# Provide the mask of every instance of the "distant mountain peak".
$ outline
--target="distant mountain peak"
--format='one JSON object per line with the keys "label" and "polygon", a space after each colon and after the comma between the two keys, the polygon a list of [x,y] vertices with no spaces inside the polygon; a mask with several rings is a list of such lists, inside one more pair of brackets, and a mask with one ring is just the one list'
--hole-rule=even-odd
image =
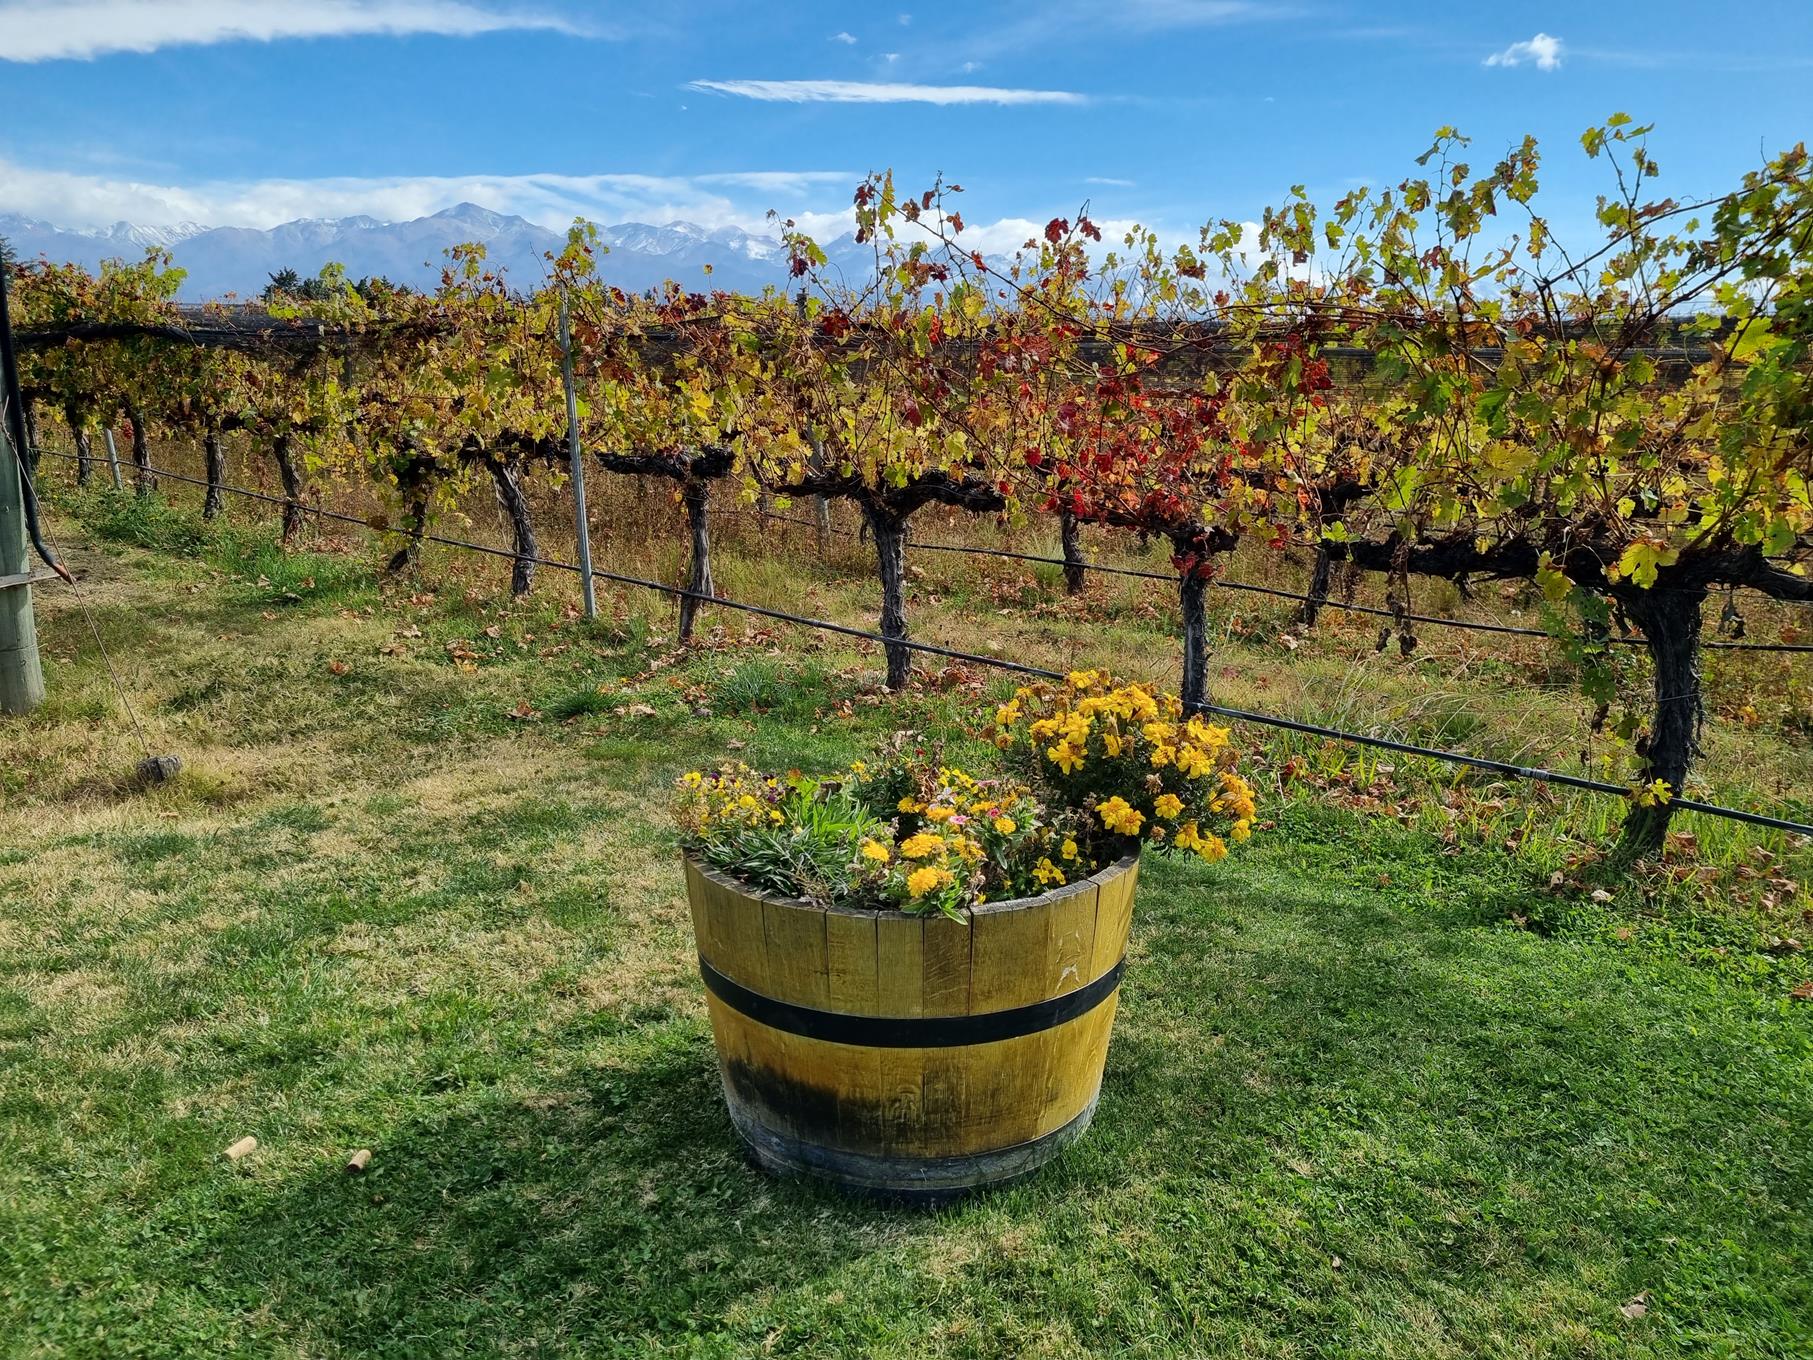
{"label": "distant mountain peak", "polygon": [[[105,228],[72,229],[0,212],[0,233],[23,260],[44,256],[58,262],[73,261],[91,269],[107,258],[139,259],[147,248],[168,249],[187,274],[180,294],[184,301],[257,294],[272,275],[288,267],[310,275],[330,261],[342,264],[351,278],[379,275],[420,288],[437,287],[447,247],[473,240],[487,245],[488,263],[524,289],[536,286],[547,276],[546,255],[564,247],[565,236],[522,218],[467,201],[409,221],[385,222],[366,214],[334,219],[300,218],[270,228],[210,227],[192,221],[158,226],[119,221]],[[634,222],[598,226],[599,238],[611,248],[596,261],[604,281],[633,292],[656,287],[671,279],[685,287],[757,293],[770,286],[788,288],[787,255],[778,238],[756,234],[734,225],[709,228],[677,218],[662,225]],[[868,254],[854,262],[866,270]]]}

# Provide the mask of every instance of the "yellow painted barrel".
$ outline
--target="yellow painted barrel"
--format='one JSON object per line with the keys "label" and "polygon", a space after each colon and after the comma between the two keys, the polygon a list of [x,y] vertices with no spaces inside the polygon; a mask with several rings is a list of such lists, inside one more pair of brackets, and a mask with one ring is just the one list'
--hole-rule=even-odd
{"label": "yellow painted barrel", "polygon": [[1040,897],[982,905],[958,920],[820,906],[755,890],[688,857],[685,876],[728,1112],[757,1163],[777,1173],[817,1175],[858,1190],[933,1201],[1028,1174],[1081,1134],[1094,1114],[1113,1020],[1138,870],[1136,856]]}

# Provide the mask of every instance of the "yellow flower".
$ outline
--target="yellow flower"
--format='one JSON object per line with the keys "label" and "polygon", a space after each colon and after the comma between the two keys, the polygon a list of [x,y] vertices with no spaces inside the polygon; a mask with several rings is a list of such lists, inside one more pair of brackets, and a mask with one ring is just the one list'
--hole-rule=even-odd
{"label": "yellow flower", "polygon": [[996,713],[996,724],[1001,727],[1010,727],[1019,721],[1021,714],[1021,709],[1017,700],[998,706]]}
{"label": "yellow flower", "polygon": [[1078,849],[1074,839],[1066,838],[1062,843],[1060,851],[1062,858],[1066,860],[1076,860],[1078,853]]}
{"label": "yellow flower", "polygon": [[1209,755],[1201,749],[1193,745],[1186,744],[1178,748],[1175,757],[1176,766],[1189,778],[1199,778],[1213,771],[1214,765]]}
{"label": "yellow flower", "polygon": [[1172,763],[1177,755],[1176,748],[1169,744],[1161,744],[1154,745],[1150,758],[1150,763],[1155,768],[1161,768]]}
{"label": "yellow flower", "polygon": [[1154,801],[1154,809],[1158,816],[1168,819],[1173,819],[1181,812],[1183,805],[1182,800],[1174,794],[1164,792]]}
{"label": "yellow flower", "polygon": [[1070,687],[1079,691],[1084,691],[1095,687],[1099,679],[1099,674],[1096,670],[1072,671],[1066,679]]}
{"label": "yellow flower", "polygon": [[1232,825],[1230,831],[1231,838],[1237,843],[1246,842],[1251,836],[1251,824],[1249,819],[1242,818],[1235,821]]}
{"label": "yellow flower", "polygon": [[1218,836],[1212,834],[1199,839],[1195,848],[1202,859],[1208,862],[1216,862],[1226,857],[1228,852],[1225,842]]}
{"label": "yellow flower", "polygon": [[924,811],[924,804],[918,802],[910,796],[904,796],[897,802],[897,810],[904,813],[916,813]]}
{"label": "yellow flower", "polygon": [[860,851],[863,856],[878,863],[886,864],[892,859],[891,853],[886,847],[875,841],[866,839],[861,844]]}
{"label": "yellow flower", "polygon": [[1012,835],[1017,829],[1017,824],[1013,818],[1006,816],[995,817],[993,824],[996,831],[1003,835]]}
{"label": "yellow flower", "polygon": [[928,820],[938,823],[947,821],[956,814],[952,807],[941,805],[926,808],[925,815]]}
{"label": "yellow flower", "polygon": [[952,882],[952,876],[949,870],[936,866],[924,866],[910,873],[907,880],[908,893],[914,897],[920,897]]}
{"label": "yellow flower", "polygon": [[1109,757],[1117,757],[1122,753],[1123,745],[1122,739],[1116,733],[1106,732],[1103,736],[1104,750]]}
{"label": "yellow flower", "polygon": [[1084,762],[1084,755],[1066,742],[1062,742],[1046,750],[1047,758],[1057,765],[1063,773],[1068,774],[1081,767]]}
{"label": "yellow flower", "polygon": [[1051,884],[1062,885],[1067,881],[1065,874],[1048,858],[1042,858],[1034,871],[1034,877],[1036,881],[1043,885]]}
{"label": "yellow flower", "polygon": [[1144,821],[1144,815],[1131,807],[1122,797],[1116,795],[1097,807],[1098,815],[1107,829],[1126,835],[1137,835]]}
{"label": "yellow flower", "polygon": [[919,833],[900,843],[899,850],[904,857],[911,859],[919,859],[943,850],[945,844],[938,836],[927,833]]}

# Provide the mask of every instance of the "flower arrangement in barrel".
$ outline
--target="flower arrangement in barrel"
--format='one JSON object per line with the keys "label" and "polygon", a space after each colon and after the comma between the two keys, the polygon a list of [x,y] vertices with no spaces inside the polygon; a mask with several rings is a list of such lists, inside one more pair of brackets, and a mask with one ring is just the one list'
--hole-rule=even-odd
{"label": "flower arrangement in barrel", "polygon": [[1238,773],[1229,729],[1192,714],[1186,718],[1179,698],[1144,685],[1122,683],[1098,670],[1072,672],[1063,684],[1023,687],[996,711],[993,738],[998,748],[1018,754],[1063,805],[1083,811],[1110,845],[1128,846],[1136,839],[1213,861],[1226,857],[1229,843],[1248,840],[1255,815],[1254,790]]}
{"label": "flower arrangement in barrel", "polygon": [[985,733],[1006,756],[1009,772],[983,776],[933,758],[903,734],[869,762],[859,761],[835,775],[764,775],[739,763],[690,772],[679,781],[675,812],[684,845],[704,862],[760,889],[845,905],[957,916],[970,905],[1037,896],[1088,876],[1148,844],[1215,862],[1249,837],[1255,813],[1253,791],[1239,774],[1229,730],[1184,713],[1177,697],[1093,671],[1078,671],[1061,684],[1023,687],[995,711]]}

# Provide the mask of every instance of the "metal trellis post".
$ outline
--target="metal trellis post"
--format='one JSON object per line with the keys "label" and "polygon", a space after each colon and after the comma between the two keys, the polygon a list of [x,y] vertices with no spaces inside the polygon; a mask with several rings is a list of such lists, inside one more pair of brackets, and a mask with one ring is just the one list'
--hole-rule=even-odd
{"label": "metal trellis post", "polygon": [[124,486],[119,459],[111,426],[103,428],[104,439],[114,490],[123,490]]}
{"label": "metal trellis post", "polygon": [[25,714],[44,700],[44,685],[36,637],[31,586],[38,578],[28,557],[24,474],[26,439],[7,300],[8,264],[0,261],[0,378],[3,382],[4,432],[0,436],[0,712]]}
{"label": "metal trellis post", "polygon": [[568,429],[568,449],[574,498],[578,564],[586,619],[596,619],[596,604],[592,570],[583,458],[578,427],[577,402],[566,293],[563,288],[560,303],[559,324]]}

